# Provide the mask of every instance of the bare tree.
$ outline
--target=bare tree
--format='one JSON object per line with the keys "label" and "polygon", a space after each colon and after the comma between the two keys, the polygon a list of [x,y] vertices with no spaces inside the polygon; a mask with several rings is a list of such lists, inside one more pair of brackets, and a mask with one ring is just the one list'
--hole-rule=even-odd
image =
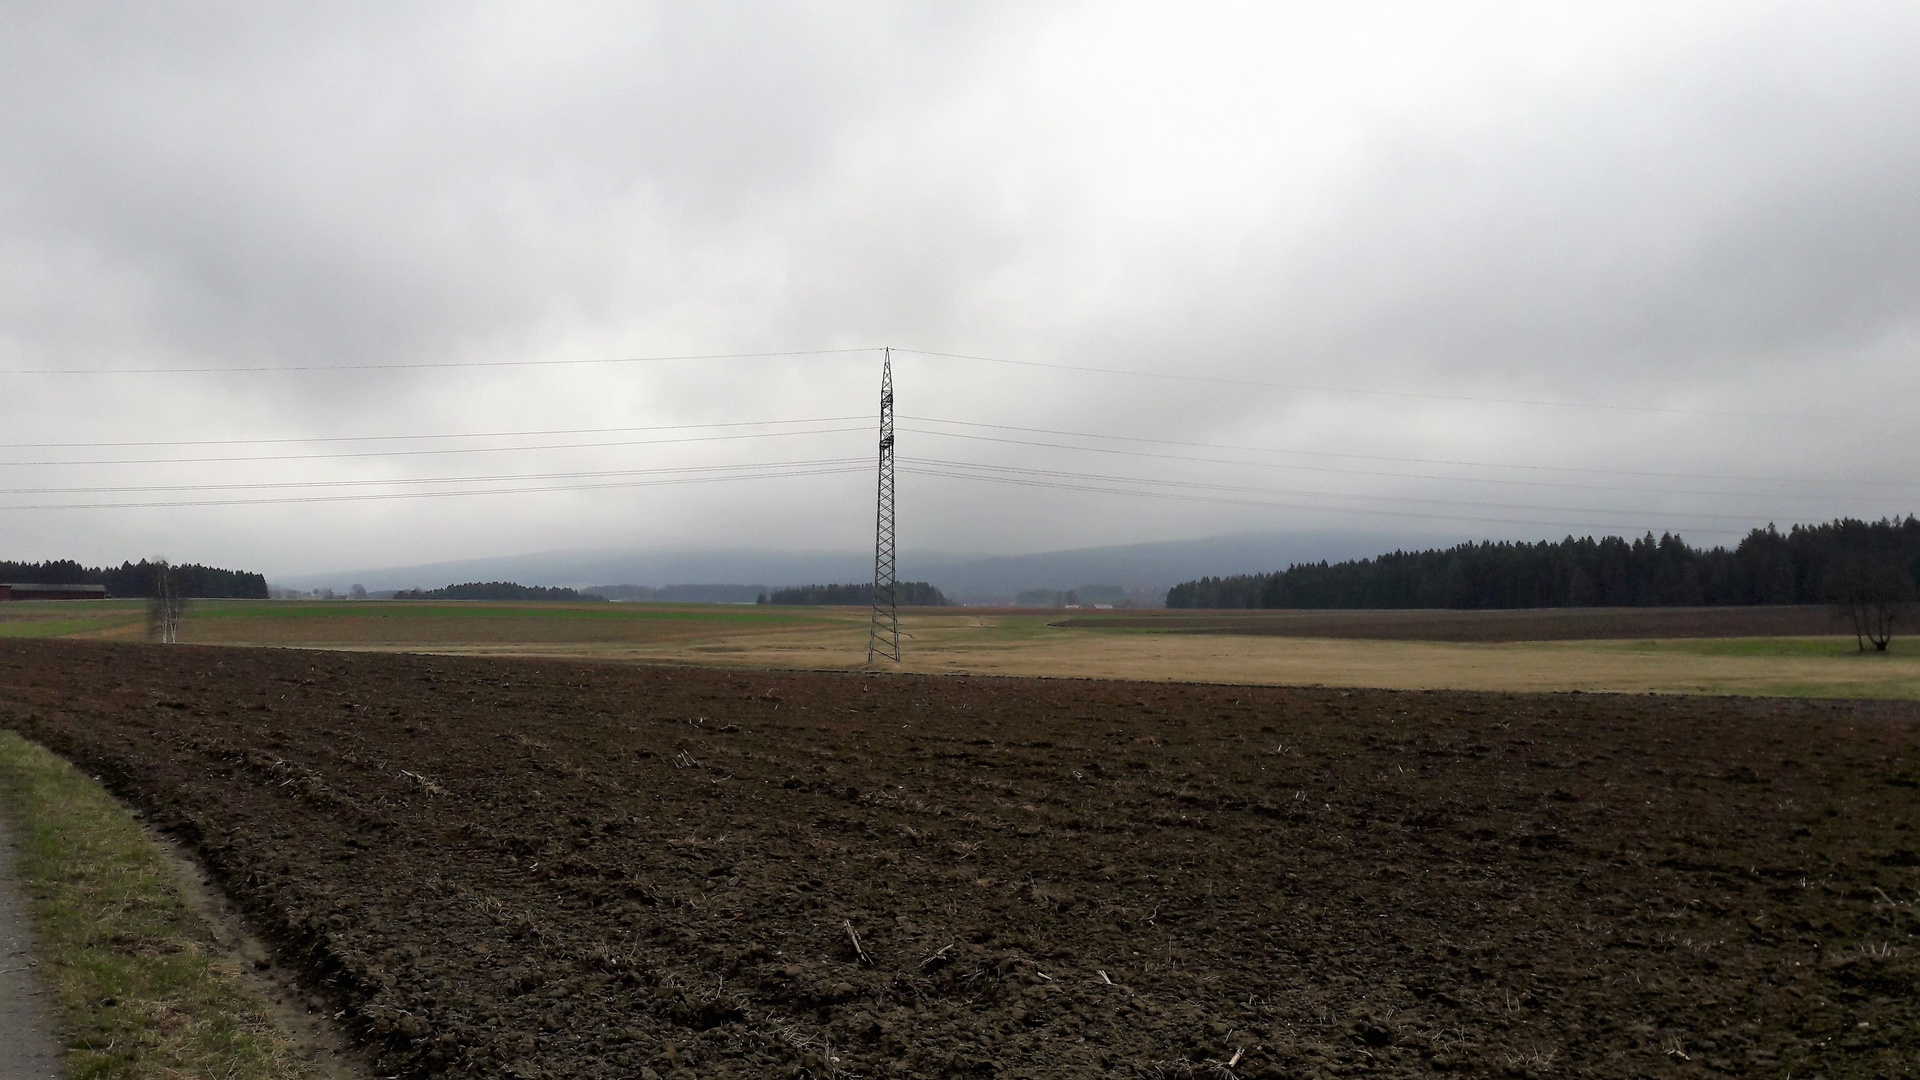
{"label": "bare tree", "polygon": [[157,557],[150,562],[154,574],[148,609],[148,636],[164,644],[178,643],[179,628],[188,600],[182,593],[178,579],[169,562],[163,557]]}
{"label": "bare tree", "polygon": [[1828,596],[1840,614],[1849,621],[1855,631],[1857,646],[1863,653],[1870,642],[1876,651],[1887,651],[1895,626],[1909,618],[1916,598],[1916,582],[1904,569],[1889,560],[1853,555],[1840,559],[1828,575],[1826,586]]}

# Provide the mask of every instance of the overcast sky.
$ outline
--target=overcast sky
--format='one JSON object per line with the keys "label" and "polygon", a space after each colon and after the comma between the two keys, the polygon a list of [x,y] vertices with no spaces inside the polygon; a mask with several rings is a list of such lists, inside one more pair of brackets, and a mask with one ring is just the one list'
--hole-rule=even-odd
{"label": "overcast sky", "polygon": [[[728,546],[852,551],[870,546],[879,346],[897,351],[901,543],[910,551],[1013,552],[1243,532],[1343,528],[1409,538],[1677,531],[1698,542],[1732,541],[1753,525],[1920,511],[1920,7],[1909,3],[1026,3],[1006,4],[5,4],[0,19],[0,369],[6,409],[0,557],[116,560],[154,554],[283,574],[561,549]],[[639,360],[773,351],[810,355]]]}

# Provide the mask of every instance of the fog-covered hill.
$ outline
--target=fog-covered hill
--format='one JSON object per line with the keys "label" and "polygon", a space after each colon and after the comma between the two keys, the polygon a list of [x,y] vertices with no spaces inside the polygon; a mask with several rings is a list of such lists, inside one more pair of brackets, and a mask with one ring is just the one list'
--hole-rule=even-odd
{"label": "fog-covered hill", "polygon": [[[1021,589],[1062,590],[1097,584],[1161,593],[1173,583],[1197,577],[1274,571],[1294,562],[1363,557],[1433,539],[1351,532],[1294,532],[1095,547],[1017,555],[977,555],[904,551],[898,563],[899,578],[928,581],[956,600],[969,603],[1009,602]],[[586,586],[631,585],[658,588],[671,585],[763,583],[774,586],[871,580],[873,559],[870,552],[782,552],[736,549],[643,552],[560,551],[405,566],[275,576],[274,585],[301,589],[330,588],[342,592],[355,583],[374,591],[437,587],[461,581],[512,581],[527,585]]]}

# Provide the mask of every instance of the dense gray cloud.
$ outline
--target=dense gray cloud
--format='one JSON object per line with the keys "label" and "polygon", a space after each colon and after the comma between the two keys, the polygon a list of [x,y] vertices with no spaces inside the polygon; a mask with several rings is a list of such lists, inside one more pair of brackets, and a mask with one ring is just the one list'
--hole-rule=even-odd
{"label": "dense gray cloud", "polygon": [[[1257,530],[1335,528],[1421,538],[1670,528],[1713,541],[1759,523],[1913,511],[1920,268],[1920,16],[1907,4],[1059,5],[8,5],[0,27],[0,363],[7,370],[305,367],[271,374],[8,375],[11,443],[266,439],[300,441],[184,447],[7,449],[8,460],[129,463],[6,466],[8,506],[169,502],[611,482],[556,473],[866,458],[870,432],[453,454],[418,451],[692,437],[693,431],[466,440],[306,441],[375,436],[737,423],[870,414],[878,359],[872,353],[654,363],[366,370],[358,365],[504,362],[894,346],[1230,381],[1179,381],[902,354],[901,411],[931,419],[1291,451],[1214,450],[907,421],[903,455],[1038,470],[1021,485],[919,475],[902,481],[903,537],[918,551],[1014,551]],[[870,530],[870,471],[842,475],[480,497],[0,512],[6,555],[112,559],[157,552],[284,573],[561,549],[700,545],[859,549]],[[1158,499],[1057,486],[1144,488],[1146,479],[1217,484]],[[546,479],[300,489],[247,487],[482,476]]]}

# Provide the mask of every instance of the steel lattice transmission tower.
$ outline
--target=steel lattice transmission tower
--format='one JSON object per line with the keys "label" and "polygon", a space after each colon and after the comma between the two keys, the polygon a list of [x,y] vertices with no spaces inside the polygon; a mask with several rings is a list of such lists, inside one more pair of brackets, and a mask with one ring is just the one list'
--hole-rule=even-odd
{"label": "steel lattice transmission tower", "polygon": [[878,484],[874,586],[868,662],[882,656],[899,663],[900,650],[895,563],[894,403],[890,351],[888,347],[883,351],[878,458]]}

